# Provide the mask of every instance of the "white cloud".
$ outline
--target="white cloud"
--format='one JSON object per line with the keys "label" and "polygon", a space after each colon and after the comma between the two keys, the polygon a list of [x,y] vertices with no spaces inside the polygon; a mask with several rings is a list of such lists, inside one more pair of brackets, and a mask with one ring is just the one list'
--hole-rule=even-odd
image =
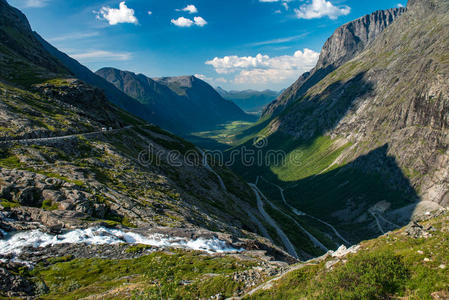
{"label": "white cloud", "polygon": [[217,78],[213,81],[216,83],[228,83],[228,80],[222,77],[218,77],[220,78]]}
{"label": "white cloud", "polygon": [[134,14],[134,10],[127,7],[125,1],[121,2],[118,9],[114,8],[106,7],[102,7],[99,13],[97,13],[97,18],[100,19],[104,19],[108,21],[110,25],[115,25],[121,23],[127,23],[138,24],[138,21]]}
{"label": "white cloud", "polygon": [[173,19],[172,18],[171,23],[179,27],[190,27],[195,23],[190,19],[182,17],[177,18],[179,19]]}
{"label": "white cloud", "polygon": [[289,6],[288,3],[284,2],[281,4],[284,6],[285,10],[289,10]]}
{"label": "white cloud", "polygon": [[228,80],[222,77],[216,78],[208,77],[202,74],[195,74],[194,76],[213,85],[216,84],[228,83]]}
{"label": "white cloud", "polygon": [[148,11],[148,15],[152,15],[154,13],[152,11]]}
{"label": "white cloud", "polygon": [[187,12],[191,14],[198,13],[198,10],[194,5],[190,4],[191,5],[187,5],[185,8],[181,9],[177,9],[177,11],[183,11]]}
{"label": "white cloud", "polygon": [[338,7],[334,6],[330,1],[322,0],[312,0],[312,3],[302,5],[299,9],[295,9],[296,16],[300,19],[306,19],[321,18],[326,16],[333,20],[338,18],[339,16],[346,15],[350,14],[351,8],[346,5]]}
{"label": "white cloud", "polygon": [[405,6],[403,4],[399,3],[397,5],[398,8],[402,8]]}
{"label": "white cloud", "polygon": [[286,70],[270,69],[266,70],[262,69],[256,69],[254,70],[243,70],[235,77],[234,82],[237,84],[259,84],[264,83],[262,84],[273,83],[279,83],[284,82],[288,80],[292,80],[297,78],[299,74],[296,70]]}
{"label": "white cloud", "polygon": [[51,0],[9,0],[10,4],[16,6],[20,8],[39,8],[47,6]]}
{"label": "white cloud", "polygon": [[315,66],[319,57],[319,53],[309,49],[304,49],[304,51],[296,51],[293,56],[286,55],[275,57],[259,54],[254,57],[250,56],[245,57],[233,56],[226,56],[222,58],[215,57],[215,58],[206,62],[206,64],[213,66],[215,70],[218,74],[226,74],[237,73],[234,81],[239,84],[246,83],[252,83],[257,84],[271,82],[279,83],[289,79],[294,79],[300,74],[309,70]]}
{"label": "white cloud", "polygon": [[177,18],[179,19],[173,19],[172,18],[171,23],[179,27],[190,27],[193,25],[195,25],[201,27],[205,26],[207,23],[207,21],[203,18],[199,16],[198,17],[194,17],[194,19],[192,20],[188,18],[182,17]]}
{"label": "white cloud", "polygon": [[198,78],[202,80],[210,80],[211,78],[206,76],[202,74],[197,74],[193,75],[197,78]]}
{"label": "white cloud", "polygon": [[95,51],[91,51],[82,53],[73,53],[69,54],[72,58],[86,62],[87,61],[123,61],[130,60],[132,55],[130,54],[132,53],[126,53],[115,52],[100,50],[93,50]]}
{"label": "white cloud", "polygon": [[26,0],[25,5],[25,7],[43,7],[47,5],[50,0]]}
{"label": "white cloud", "polygon": [[308,35],[308,33],[304,33],[299,35],[289,37],[281,38],[270,40],[252,43],[247,45],[251,46],[260,46],[277,44],[281,44],[289,42],[295,40],[303,38]]}
{"label": "white cloud", "polygon": [[286,2],[290,2],[293,0],[259,0],[259,2],[266,3],[282,2],[283,2],[284,7],[285,6],[284,3],[286,4]]}
{"label": "white cloud", "polygon": [[63,41],[68,40],[82,39],[87,38],[99,36],[99,32],[88,32],[84,33],[71,33],[66,35],[49,38],[48,41],[53,42]]}
{"label": "white cloud", "polygon": [[202,27],[206,25],[207,23],[207,21],[201,17],[199,15],[198,17],[194,17],[194,21],[196,25]]}

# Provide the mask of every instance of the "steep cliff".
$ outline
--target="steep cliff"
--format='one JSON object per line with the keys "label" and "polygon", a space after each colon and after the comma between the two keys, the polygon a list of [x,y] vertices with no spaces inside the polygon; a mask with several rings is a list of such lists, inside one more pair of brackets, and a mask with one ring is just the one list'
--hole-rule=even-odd
{"label": "steep cliff", "polygon": [[[234,169],[250,181],[261,175],[282,187],[286,201],[295,208],[315,216],[321,217],[333,224],[348,238],[359,240],[375,236],[410,221],[417,205],[427,205],[431,207],[447,206],[449,202],[449,174],[446,169],[449,162],[449,92],[447,82],[449,75],[448,45],[449,35],[449,0],[412,1],[405,12],[385,29],[358,54],[313,84],[306,80],[310,86],[301,91],[298,98],[292,98],[288,106],[280,113],[262,121],[254,128],[247,130],[249,134],[266,138],[264,151],[284,151],[288,156],[284,162],[257,169],[249,169],[237,163]],[[319,59],[324,65],[339,60],[335,58],[327,60]],[[255,147],[251,140],[240,147]],[[384,218],[378,220],[378,213]]]}
{"label": "steep cliff", "polygon": [[273,102],[264,110],[263,116],[275,115],[279,113],[292,102],[303,96],[307,90],[337,68],[354,57],[365,49],[368,44],[374,40],[380,33],[397,19],[407,9],[403,8],[396,8],[394,9],[384,10],[375,12],[348,23],[338,28],[330,38],[326,42],[323,47],[316,67],[309,72],[304,73],[293,85],[286,90]]}

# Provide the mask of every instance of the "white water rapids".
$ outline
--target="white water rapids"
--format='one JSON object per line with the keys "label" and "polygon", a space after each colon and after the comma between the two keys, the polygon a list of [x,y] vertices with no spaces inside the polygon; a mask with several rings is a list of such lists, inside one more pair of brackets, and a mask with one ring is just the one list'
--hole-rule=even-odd
{"label": "white water rapids", "polygon": [[130,244],[141,244],[164,248],[169,247],[185,248],[195,250],[203,251],[211,253],[239,252],[243,249],[236,249],[230,246],[225,242],[215,237],[210,239],[200,238],[193,240],[177,237],[171,237],[159,234],[152,234],[148,236],[144,236],[140,234],[116,229],[110,229],[102,227],[92,227],[85,229],[77,229],[58,235],[52,235],[36,230],[20,232],[6,235],[5,239],[0,240],[0,255],[15,254],[20,254],[24,248],[29,247],[37,248],[61,244],[86,244],[90,245],[117,244],[123,243]]}

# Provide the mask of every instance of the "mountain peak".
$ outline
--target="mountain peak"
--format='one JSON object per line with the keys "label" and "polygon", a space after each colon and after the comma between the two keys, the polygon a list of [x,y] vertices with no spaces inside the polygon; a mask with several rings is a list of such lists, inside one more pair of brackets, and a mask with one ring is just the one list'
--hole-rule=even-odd
{"label": "mountain peak", "polygon": [[321,51],[318,62],[314,69],[301,75],[299,79],[279,96],[276,101],[267,106],[262,115],[270,115],[280,113],[289,103],[298,99],[312,86],[321,80],[337,68],[353,58],[360,53],[380,34],[401,15],[406,11],[406,8],[395,8],[386,10],[380,10],[364,16],[351,22],[347,23],[336,29],[332,36],[326,41]]}
{"label": "mountain peak", "polygon": [[325,43],[321,52],[316,68],[325,68],[330,65],[340,65],[349,60],[359,53],[399,16],[406,11],[406,8],[392,8],[394,9],[383,10],[379,10],[355,20],[345,24],[337,29],[331,37]]}

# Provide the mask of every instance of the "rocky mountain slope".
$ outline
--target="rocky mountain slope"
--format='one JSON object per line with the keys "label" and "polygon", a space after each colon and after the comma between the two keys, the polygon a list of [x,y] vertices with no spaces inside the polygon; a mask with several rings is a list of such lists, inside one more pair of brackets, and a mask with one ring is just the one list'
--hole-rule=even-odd
{"label": "rocky mountain slope", "polygon": [[[298,92],[298,97],[292,96],[287,107],[278,114],[263,117],[257,125],[245,131],[240,138],[247,142],[240,146],[260,151],[258,144],[253,145],[252,137],[265,138],[263,152],[283,151],[286,155],[286,160],[268,166],[248,169],[242,164],[236,164],[233,169],[252,183],[260,175],[283,189],[283,198],[275,187],[262,187],[263,191],[288,212],[293,207],[310,215],[324,220],[334,226],[346,239],[355,242],[379,235],[408,223],[418,211],[431,211],[448,205],[449,185],[447,169],[448,155],[448,87],[445,83],[449,77],[448,44],[449,4],[447,0],[429,1],[410,1],[406,11],[399,16],[360,52],[354,57],[318,80],[298,89],[294,84],[285,95],[293,95]],[[337,58],[326,60],[322,58],[319,63],[335,62],[340,63]],[[293,218],[297,213],[291,212]]]}
{"label": "rocky mountain slope", "polygon": [[37,78],[41,80],[51,78],[55,73],[62,74],[70,74],[70,71],[66,68],[56,59],[43,49],[36,37],[35,37],[25,16],[18,10],[9,6],[6,1],[0,1],[0,13],[2,17],[0,21],[0,38],[1,42],[0,53],[0,76],[12,82],[27,86]]}
{"label": "rocky mountain slope", "polygon": [[138,101],[159,116],[165,119],[164,127],[182,134],[214,128],[216,126],[230,121],[243,120],[250,120],[252,117],[246,114],[237,106],[233,103],[224,99],[209,85],[205,82],[193,76],[157,78],[149,78],[141,74],[136,74],[111,68],[102,68],[95,73],[113,84],[120,90]]}
{"label": "rocky mountain slope", "polygon": [[[0,291],[1,297],[51,295],[61,292],[57,285],[51,285],[49,279],[42,281],[28,280],[17,268],[25,272],[29,265],[50,264],[69,257],[96,261],[99,257],[117,262],[124,258],[139,258],[157,252],[155,259],[170,262],[170,254],[163,254],[164,248],[177,247],[177,263],[186,262],[183,268],[190,265],[196,270],[181,272],[186,281],[205,277],[218,268],[220,281],[208,280],[209,286],[198,294],[208,297],[227,290],[217,282],[228,281],[233,293],[281,269],[286,263],[271,263],[272,257],[291,263],[294,258],[258,234],[265,230],[262,217],[256,207],[255,195],[243,181],[226,168],[211,167],[212,160],[191,144],[122,110],[110,102],[102,91],[79,80],[45,49],[32,32],[25,17],[17,10],[0,0],[0,19],[11,18],[11,23],[0,25],[0,30],[7,38],[0,41],[2,71],[0,75]],[[80,290],[82,282],[72,277],[70,283],[63,292]],[[231,251],[237,255],[233,258],[216,258],[214,254]],[[18,50],[20,46],[29,46],[27,54]],[[198,266],[207,273],[197,272]],[[259,269],[264,263],[269,269]],[[170,289],[170,284],[164,282],[165,288]],[[105,287],[110,280],[104,278]],[[88,278],[85,272],[80,277]],[[237,256],[244,250],[243,257]]]}
{"label": "rocky mountain slope", "polygon": [[215,88],[219,94],[225,99],[232,101],[245,111],[251,113],[260,114],[267,104],[271,103],[274,100],[279,96],[280,92],[270,90],[260,91],[251,90],[237,91],[227,91],[219,87]]}
{"label": "rocky mountain slope", "polygon": [[353,58],[367,47],[380,33],[397,19],[402,14],[406,11],[406,8],[394,8],[396,9],[383,10],[375,12],[348,23],[338,28],[330,38],[326,42],[322,48],[318,62],[314,69],[301,75],[297,81],[280,95],[277,99],[267,106],[263,113],[264,116],[275,115],[279,113],[292,102],[302,97],[307,91],[310,88],[336,69]]}
{"label": "rocky mountain slope", "polygon": [[161,126],[165,125],[166,120],[154,111],[143,105],[134,99],[126,95],[109,82],[94,73],[74,59],[59,50],[46,41],[35,32],[33,34],[47,52],[55,58],[78,79],[102,90],[110,102],[130,113],[141,118],[142,119],[157,125]]}

